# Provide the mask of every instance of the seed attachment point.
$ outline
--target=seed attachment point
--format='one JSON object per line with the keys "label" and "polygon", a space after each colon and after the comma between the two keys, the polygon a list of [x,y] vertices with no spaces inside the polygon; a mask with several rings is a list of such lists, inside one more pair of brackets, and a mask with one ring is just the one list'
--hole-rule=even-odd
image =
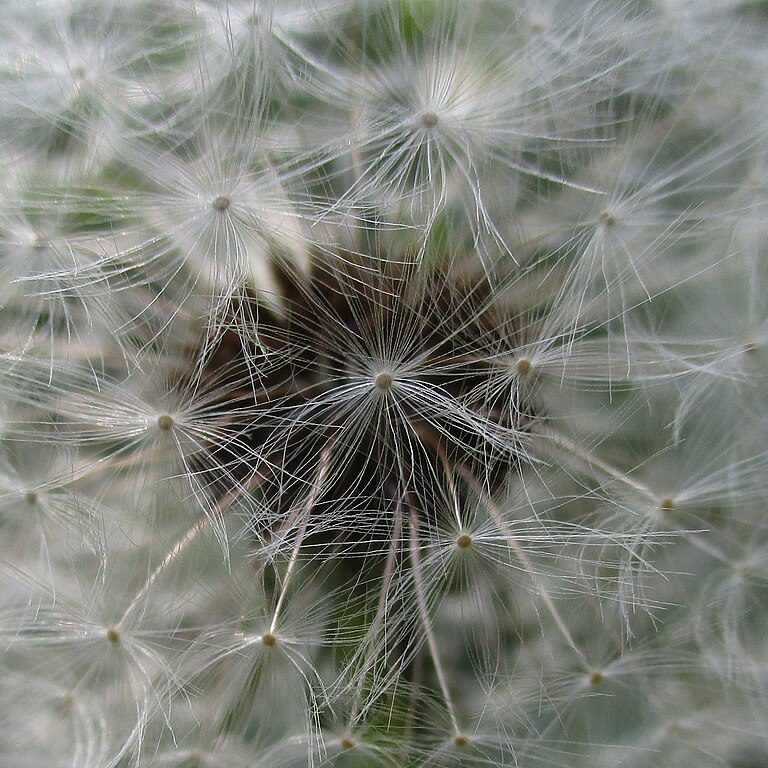
{"label": "seed attachment point", "polygon": [[113,627],[106,628],[105,637],[109,643],[115,645],[119,643],[120,639],[120,631]]}
{"label": "seed attachment point", "polygon": [[231,201],[229,197],[225,195],[220,195],[213,199],[211,204],[214,210],[218,212],[223,212],[227,210],[230,206]]}
{"label": "seed attachment point", "polygon": [[164,414],[157,417],[157,425],[160,430],[165,431],[170,431],[174,425],[174,421],[173,417],[167,414]]}
{"label": "seed attachment point", "polygon": [[387,371],[382,371],[377,373],[374,379],[374,383],[377,389],[384,392],[390,391],[394,383],[394,379],[391,373]]}
{"label": "seed attachment point", "polygon": [[660,501],[659,505],[660,509],[664,512],[671,512],[675,510],[676,505],[674,499],[670,497],[665,497]]}
{"label": "seed attachment point", "polygon": [[613,227],[616,223],[616,218],[609,210],[605,210],[600,213],[598,218],[600,223],[605,227]]}
{"label": "seed attachment point", "polygon": [[468,549],[472,544],[472,538],[470,534],[466,533],[463,533],[458,536],[456,540],[456,544],[459,549]]}
{"label": "seed attachment point", "polygon": [[277,638],[272,632],[267,632],[262,634],[260,639],[263,645],[270,648],[275,646],[277,643]]}
{"label": "seed attachment point", "polygon": [[517,373],[521,376],[528,376],[532,369],[532,363],[527,357],[523,357],[518,359],[516,363],[516,367]]}
{"label": "seed attachment point", "polygon": [[427,129],[433,128],[439,123],[439,119],[436,113],[432,111],[423,111],[420,116],[420,122],[423,127]]}

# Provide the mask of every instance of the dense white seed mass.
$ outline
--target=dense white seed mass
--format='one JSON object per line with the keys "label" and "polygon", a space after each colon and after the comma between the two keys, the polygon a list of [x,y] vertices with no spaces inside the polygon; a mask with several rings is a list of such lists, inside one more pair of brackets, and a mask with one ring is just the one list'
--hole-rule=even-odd
{"label": "dense white seed mass", "polygon": [[654,0],[76,0],[8,1],[0,16],[0,765],[10,768],[593,768],[597,766],[751,768],[768,764],[768,193],[768,16],[763,2]]}

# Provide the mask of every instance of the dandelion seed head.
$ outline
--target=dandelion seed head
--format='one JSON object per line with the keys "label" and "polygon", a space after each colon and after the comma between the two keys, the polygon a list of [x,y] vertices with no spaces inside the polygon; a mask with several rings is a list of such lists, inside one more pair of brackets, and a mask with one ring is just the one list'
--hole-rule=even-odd
{"label": "dandelion seed head", "polygon": [[[0,682],[14,738],[0,750],[11,764],[172,765],[401,765],[634,764],[736,763],[734,743],[765,734],[766,580],[764,353],[765,60],[730,52],[741,42],[710,31],[745,2],[687,12],[682,36],[664,2],[457,0],[202,0],[167,3],[45,0],[7,9],[0,93],[5,180],[0,228],[0,525],[3,541]],[[670,712],[686,727],[673,739],[662,733]],[[731,730],[726,748],[716,747],[715,720]]]}

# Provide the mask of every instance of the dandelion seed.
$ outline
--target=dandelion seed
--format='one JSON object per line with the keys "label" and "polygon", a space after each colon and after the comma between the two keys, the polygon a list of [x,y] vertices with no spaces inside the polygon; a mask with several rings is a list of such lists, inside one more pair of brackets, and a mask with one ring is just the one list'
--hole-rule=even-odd
{"label": "dandelion seed", "polygon": [[173,417],[167,414],[163,414],[157,417],[157,425],[160,430],[165,431],[170,431],[174,425],[174,421]]}
{"label": "dandelion seed", "polygon": [[387,371],[382,371],[377,373],[374,380],[376,387],[383,392],[387,392],[392,388],[394,381],[392,374]]}
{"label": "dandelion seed", "polygon": [[666,497],[661,500],[659,505],[660,509],[664,512],[670,512],[674,511],[676,507],[675,500],[670,497]]}
{"label": "dandelion seed", "polygon": [[458,536],[456,540],[456,544],[459,549],[469,549],[472,545],[472,535],[465,533],[463,533]]}
{"label": "dandelion seed", "polygon": [[263,645],[269,648],[274,647],[277,643],[277,637],[273,634],[268,632],[261,635],[260,639]]}
{"label": "dandelion seed", "polygon": [[526,358],[519,358],[516,363],[516,367],[517,373],[521,376],[528,376],[532,369],[532,364],[530,360]]}
{"label": "dandelion seed", "polygon": [[211,206],[218,212],[223,212],[227,210],[230,206],[230,198],[224,195],[220,195],[213,199]]}
{"label": "dandelion seed", "polygon": [[[575,148],[595,144],[594,130],[587,117],[589,106],[574,99],[577,91],[589,101],[590,86],[597,80],[585,77],[580,88],[577,70],[568,63],[569,55],[577,56],[577,46],[548,57],[533,39],[521,49],[512,46],[506,21],[499,24],[498,35],[486,37],[488,30],[476,28],[477,15],[453,0],[440,6],[430,24],[416,22],[416,33],[408,36],[392,6],[385,6],[379,18],[381,42],[360,50],[359,73],[331,90],[335,98],[346,100],[346,110],[361,117],[343,144],[354,146],[358,165],[350,171],[354,180],[344,199],[367,199],[387,210],[405,210],[430,232],[441,214],[460,208],[471,225],[476,247],[511,255],[495,205],[494,182],[503,187],[508,204],[522,193],[529,178],[567,187],[573,181],[530,160],[539,150]],[[550,89],[560,96],[551,100],[543,95]],[[342,152],[332,145],[330,151],[335,154]],[[354,42],[346,48],[355,52]]]}
{"label": "dandelion seed", "polygon": [[427,129],[433,128],[438,125],[439,120],[438,116],[433,112],[427,111],[422,113],[420,117],[420,121],[422,126]]}

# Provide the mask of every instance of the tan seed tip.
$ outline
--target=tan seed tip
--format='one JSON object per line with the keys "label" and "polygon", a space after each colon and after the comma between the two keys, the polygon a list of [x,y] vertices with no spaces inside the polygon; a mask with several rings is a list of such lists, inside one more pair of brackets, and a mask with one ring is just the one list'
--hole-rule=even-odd
{"label": "tan seed tip", "polygon": [[609,211],[605,210],[599,214],[599,221],[603,226],[610,227],[616,225],[616,219],[614,215]]}
{"label": "tan seed tip", "polygon": [[392,388],[394,380],[392,374],[387,371],[382,371],[376,374],[374,381],[376,388],[382,391],[388,391]]}
{"label": "tan seed tip", "polygon": [[219,212],[226,211],[229,207],[231,202],[229,197],[225,195],[219,195],[212,201],[212,205],[213,209]]}
{"label": "tan seed tip", "polygon": [[438,124],[439,120],[438,115],[431,111],[426,111],[421,114],[420,119],[422,126],[426,128],[430,128],[434,127]]}
{"label": "tan seed tip", "polygon": [[522,376],[527,376],[530,372],[532,368],[531,361],[527,358],[519,358],[516,363],[516,369],[518,374]]}

